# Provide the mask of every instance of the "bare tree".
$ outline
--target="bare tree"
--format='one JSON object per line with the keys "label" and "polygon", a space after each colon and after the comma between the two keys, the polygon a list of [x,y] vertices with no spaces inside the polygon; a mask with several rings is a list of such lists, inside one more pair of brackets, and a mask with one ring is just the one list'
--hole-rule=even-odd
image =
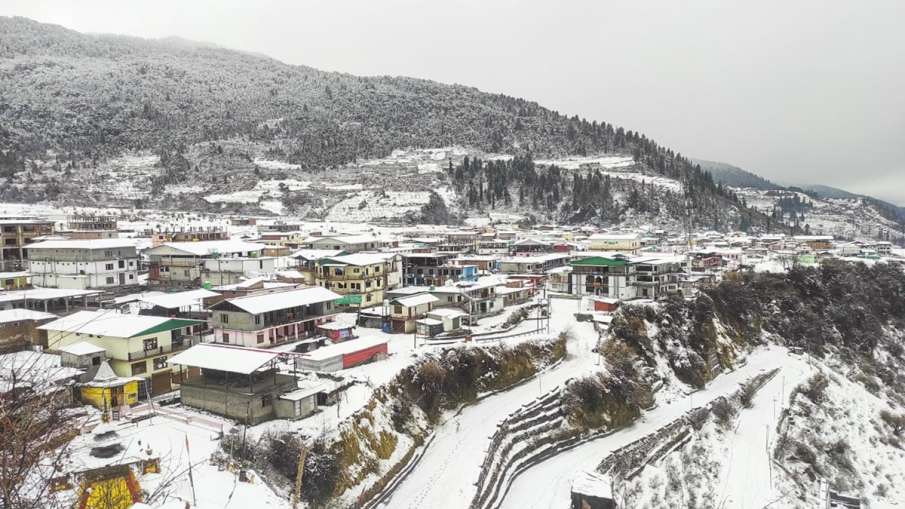
{"label": "bare tree", "polygon": [[0,506],[4,509],[38,509],[62,507],[64,502],[52,492],[53,481],[58,477],[68,453],[69,444],[81,425],[72,409],[71,388],[53,383],[60,368],[43,365],[40,353],[26,351],[5,355],[0,363]]}

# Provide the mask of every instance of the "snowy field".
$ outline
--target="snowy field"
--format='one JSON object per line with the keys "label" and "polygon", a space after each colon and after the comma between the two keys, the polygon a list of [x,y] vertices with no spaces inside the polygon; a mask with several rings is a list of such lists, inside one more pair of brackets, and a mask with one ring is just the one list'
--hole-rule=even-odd
{"label": "snowy field", "polygon": [[571,482],[579,472],[594,469],[609,454],[619,448],[643,437],[679,418],[690,409],[703,406],[718,397],[732,393],[745,381],[756,375],[777,367],[782,371],[758,393],[754,408],[743,412],[739,423],[752,430],[750,434],[737,433],[736,457],[728,458],[720,475],[720,482],[726,486],[726,493],[734,493],[734,503],[724,506],[736,508],[759,508],[765,506],[761,501],[773,495],[763,474],[767,472],[768,455],[764,449],[764,425],[773,426],[780,409],[773,406],[773,400],[786,401],[790,391],[810,374],[808,366],[801,358],[789,355],[785,348],[771,347],[750,353],[747,364],[732,372],[719,376],[704,389],[672,400],[659,401],[656,408],[643,414],[641,419],[635,424],[556,456],[528,470],[516,479],[504,500],[503,508],[528,508],[541,509],[566,507],[569,502]]}

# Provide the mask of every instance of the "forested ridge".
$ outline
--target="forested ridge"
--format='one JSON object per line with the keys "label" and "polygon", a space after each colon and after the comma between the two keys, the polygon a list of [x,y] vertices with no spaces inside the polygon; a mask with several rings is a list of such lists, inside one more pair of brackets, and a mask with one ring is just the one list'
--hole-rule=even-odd
{"label": "forested ridge", "polygon": [[[567,116],[524,99],[482,92],[474,88],[403,77],[361,77],[287,64],[265,57],[177,39],[149,40],[113,35],[89,35],[23,18],[0,18],[0,179],[10,178],[34,160],[50,161],[56,169],[74,173],[127,151],[150,151],[159,156],[165,175],[185,175],[192,169],[186,157],[192,146],[203,142],[238,139],[268,147],[266,156],[299,165],[303,171],[319,171],[364,158],[383,157],[396,148],[462,145],[486,152],[514,154],[522,157],[501,166],[488,165],[486,177],[525,182],[524,193],[535,183],[544,190],[527,197],[530,203],[540,205],[565,199],[577,209],[561,218],[565,220],[615,219],[627,209],[657,211],[661,204],[646,201],[657,196],[642,187],[622,190],[632,203],[613,206],[606,179],[597,175],[566,176],[552,168],[520,175],[530,157],[614,153],[631,155],[644,171],[679,180],[690,186],[692,205],[700,208],[700,223],[714,227],[745,226],[764,220],[687,159],[634,131],[602,122]],[[459,190],[474,205],[473,189],[480,193],[480,186],[458,178]],[[675,211],[682,201],[661,199],[662,207]],[[488,199],[512,201],[496,187]],[[469,179],[476,177],[472,166],[465,169]]]}

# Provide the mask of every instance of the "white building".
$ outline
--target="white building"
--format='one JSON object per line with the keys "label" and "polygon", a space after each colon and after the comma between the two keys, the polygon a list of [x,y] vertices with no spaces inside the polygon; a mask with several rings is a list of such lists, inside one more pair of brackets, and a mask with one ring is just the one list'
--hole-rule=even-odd
{"label": "white building", "polygon": [[94,239],[90,240],[57,240],[35,243],[27,246],[29,266],[32,277],[32,284],[42,287],[72,289],[103,288],[138,284],[139,260],[134,241],[127,239]]}

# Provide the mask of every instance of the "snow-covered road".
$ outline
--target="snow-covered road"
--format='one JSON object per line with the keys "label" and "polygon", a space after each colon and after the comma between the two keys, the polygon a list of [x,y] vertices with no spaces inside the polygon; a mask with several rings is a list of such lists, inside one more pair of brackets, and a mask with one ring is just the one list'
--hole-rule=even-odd
{"label": "snow-covered road", "polygon": [[573,338],[568,344],[568,357],[560,364],[546,371],[534,380],[505,392],[489,397],[474,405],[464,409],[458,417],[452,417],[436,429],[434,440],[428,448],[417,467],[398,487],[385,505],[390,508],[465,508],[475,493],[474,483],[478,477],[486,446],[498,423],[518,408],[566,381],[596,368],[597,356],[591,352],[597,340],[597,334],[589,323],[576,323],[572,316],[577,306],[576,301],[555,299],[552,302],[551,335],[555,336],[560,330],[571,329]]}
{"label": "snow-covered road", "polygon": [[[640,422],[605,437],[590,442],[552,458],[526,471],[516,479],[504,500],[502,508],[560,508],[568,506],[572,479],[581,471],[593,469],[609,454],[620,447],[641,438],[676,419],[692,408],[702,406],[720,396],[729,394],[738,388],[738,384],[759,373],[779,367],[781,371],[757,395],[754,409],[742,411],[738,436],[746,439],[739,441],[733,460],[720,475],[727,485],[726,493],[737,493],[760,500],[770,495],[768,471],[765,467],[768,461],[764,445],[765,424],[772,422],[773,398],[777,400],[776,419],[780,411],[780,402],[788,400],[788,393],[809,375],[808,366],[800,358],[788,354],[784,348],[770,347],[751,353],[747,364],[732,372],[719,376],[703,390],[668,403],[660,401],[658,407],[644,414]],[[759,505],[747,504],[733,504],[726,507],[763,507]],[[784,384],[785,394],[779,394]]]}

